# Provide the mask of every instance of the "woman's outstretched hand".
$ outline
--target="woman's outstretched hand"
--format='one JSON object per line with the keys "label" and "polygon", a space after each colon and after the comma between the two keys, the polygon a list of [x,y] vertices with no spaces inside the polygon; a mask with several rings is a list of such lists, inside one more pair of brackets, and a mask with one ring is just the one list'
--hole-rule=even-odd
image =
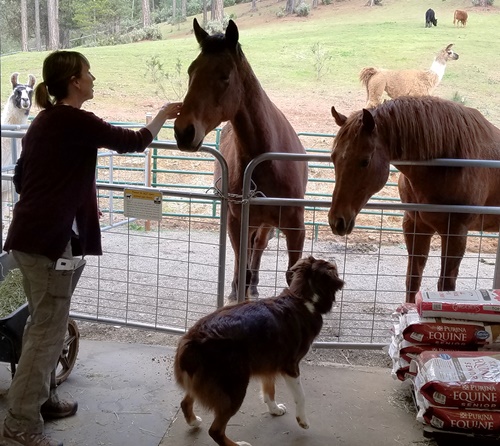
{"label": "woman's outstretched hand", "polygon": [[166,118],[164,119],[173,119],[177,118],[177,117],[180,112],[182,104],[182,102],[174,102],[172,103],[167,103],[162,106],[161,111],[165,114]]}

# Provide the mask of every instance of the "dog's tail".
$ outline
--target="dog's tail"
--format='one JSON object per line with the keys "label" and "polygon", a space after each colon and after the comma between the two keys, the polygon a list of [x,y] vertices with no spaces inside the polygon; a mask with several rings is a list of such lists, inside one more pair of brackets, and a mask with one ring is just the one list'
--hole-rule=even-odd
{"label": "dog's tail", "polygon": [[181,340],[177,350],[175,361],[175,369],[186,373],[190,376],[193,376],[196,371],[200,368],[201,364],[200,347],[198,341],[188,340]]}

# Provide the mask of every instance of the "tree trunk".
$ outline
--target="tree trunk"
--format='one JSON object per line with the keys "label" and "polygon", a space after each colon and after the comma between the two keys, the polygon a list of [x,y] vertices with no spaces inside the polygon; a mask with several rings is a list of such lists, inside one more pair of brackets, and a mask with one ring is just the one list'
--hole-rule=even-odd
{"label": "tree trunk", "polygon": [[288,14],[293,14],[295,9],[295,0],[287,0],[285,8],[285,12]]}
{"label": "tree trunk", "polygon": [[21,0],[20,4],[21,12],[20,10],[21,20],[21,43],[23,53],[28,51],[28,27],[27,0]]}
{"label": "tree trunk", "polygon": [[177,0],[172,0],[172,22],[173,24],[177,23],[177,7],[176,9],[177,4]]}
{"label": "tree trunk", "polygon": [[41,45],[41,37],[40,16],[40,7],[39,0],[35,0],[34,4],[35,8],[35,35],[36,49],[37,51],[41,51],[42,46]]}
{"label": "tree trunk", "polygon": [[257,1],[256,0],[252,0],[251,11],[253,12],[257,11],[257,7],[256,5]]}
{"label": "tree trunk", "polygon": [[151,20],[150,5],[149,0],[142,0],[142,4],[143,22],[143,28],[151,26]]}
{"label": "tree trunk", "polygon": [[312,3],[312,7],[313,9],[318,7],[318,0],[313,0]]}
{"label": "tree trunk", "polygon": [[203,28],[205,28],[207,24],[208,19],[207,18],[207,0],[203,0]]}
{"label": "tree trunk", "polygon": [[57,50],[59,47],[59,34],[58,11],[58,0],[47,0],[48,25],[49,37],[49,50]]}
{"label": "tree trunk", "polygon": [[181,17],[183,21],[186,20],[187,10],[187,0],[182,0],[181,7]]}
{"label": "tree trunk", "polygon": [[213,10],[213,15],[212,19],[221,23],[223,22],[224,10],[224,5],[223,0],[212,0],[215,6]]}

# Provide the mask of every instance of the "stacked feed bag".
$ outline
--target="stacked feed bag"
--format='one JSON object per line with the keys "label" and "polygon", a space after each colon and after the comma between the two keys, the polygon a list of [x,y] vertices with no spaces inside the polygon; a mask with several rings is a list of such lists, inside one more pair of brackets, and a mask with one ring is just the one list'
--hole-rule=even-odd
{"label": "stacked feed bag", "polygon": [[417,419],[423,423],[443,431],[451,432],[486,435],[500,435],[500,352],[473,351],[450,351],[444,352],[424,351],[411,361],[410,371],[416,375],[413,381],[415,398],[418,410]]}
{"label": "stacked feed bag", "polygon": [[418,304],[403,304],[394,312],[395,320],[391,345],[389,347],[389,353],[393,362],[392,376],[403,381],[407,379],[413,379],[416,372],[410,369],[410,362],[424,351],[475,351],[485,348],[500,346],[500,323],[495,323],[436,317],[423,317],[418,310]]}
{"label": "stacked feed bag", "polygon": [[419,314],[423,317],[440,317],[462,319],[496,323],[500,323],[500,290],[495,289],[491,290],[480,289],[469,291],[457,291],[435,292],[419,291],[416,296],[416,303]]}

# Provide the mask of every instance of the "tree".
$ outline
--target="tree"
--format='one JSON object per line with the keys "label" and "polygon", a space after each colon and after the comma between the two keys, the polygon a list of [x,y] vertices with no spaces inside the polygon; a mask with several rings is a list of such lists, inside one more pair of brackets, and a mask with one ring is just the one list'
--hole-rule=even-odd
{"label": "tree", "polygon": [[296,3],[295,0],[288,0],[286,1],[285,12],[288,14],[293,14],[295,10]]}
{"label": "tree", "polygon": [[181,17],[183,21],[185,21],[187,16],[187,0],[182,0],[181,7]]}
{"label": "tree", "polygon": [[22,51],[27,52],[28,50],[28,23],[27,4],[27,0],[21,0],[20,4],[21,10],[21,41]]}
{"label": "tree", "polygon": [[57,50],[59,47],[59,32],[58,9],[58,0],[47,0],[48,25],[49,45],[49,49],[53,50]]}
{"label": "tree", "polygon": [[224,4],[223,0],[212,0],[212,10],[211,19],[212,21],[216,21],[221,23],[223,22],[224,12]]}
{"label": "tree", "polygon": [[40,7],[39,0],[35,0],[34,2],[35,12],[35,37],[36,51],[41,51],[41,35],[40,14]]}
{"label": "tree", "polygon": [[203,12],[203,27],[205,28],[207,24],[207,0],[202,0],[203,6],[202,4]]}
{"label": "tree", "polygon": [[149,0],[142,0],[142,4],[143,22],[143,27],[147,27],[151,26],[151,16]]}

